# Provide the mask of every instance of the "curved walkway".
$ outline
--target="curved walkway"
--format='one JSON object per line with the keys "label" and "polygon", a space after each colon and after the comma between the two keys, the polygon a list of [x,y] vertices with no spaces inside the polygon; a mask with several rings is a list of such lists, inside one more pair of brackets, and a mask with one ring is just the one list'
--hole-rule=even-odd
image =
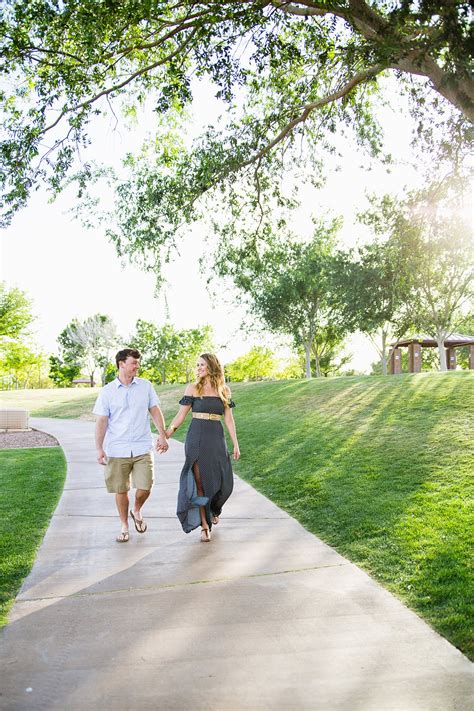
{"label": "curved walkway", "polygon": [[200,544],[198,532],[184,536],[175,515],[177,484],[183,456],[183,445],[173,441],[169,454],[157,457],[157,483],[145,511],[150,530],[142,536],[133,532],[129,544],[117,545],[114,540],[118,527],[113,498],[104,491],[101,468],[94,462],[93,423],[74,420],[33,419],[33,426],[58,437],[68,459],[68,473],[64,491],[34,565],[19,595],[0,639],[0,708],[10,710],[127,711],[205,709],[209,711],[265,710],[378,711],[466,711],[473,708],[474,667],[464,656],[379,585],[244,482],[236,479],[236,487],[210,544]]}

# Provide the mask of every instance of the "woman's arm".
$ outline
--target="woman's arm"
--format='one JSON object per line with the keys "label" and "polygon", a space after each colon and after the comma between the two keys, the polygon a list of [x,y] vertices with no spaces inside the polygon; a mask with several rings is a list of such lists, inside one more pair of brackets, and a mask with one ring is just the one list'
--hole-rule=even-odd
{"label": "woman's arm", "polygon": [[229,407],[225,407],[224,414],[224,420],[230,436],[232,440],[233,444],[233,459],[237,461],[240,457],[240,451],[237,438],[235,422],[233,416],[232,409]]}
{"label": "woman's arm", "polygon": [[[166,430],[165,434],[169,439],[184,421],[187,415],[191,408],[191,405],[181,405],[177,413]],[[191,384],[186,387],[185,391],[184,396],[194,396],[194,385]]]}

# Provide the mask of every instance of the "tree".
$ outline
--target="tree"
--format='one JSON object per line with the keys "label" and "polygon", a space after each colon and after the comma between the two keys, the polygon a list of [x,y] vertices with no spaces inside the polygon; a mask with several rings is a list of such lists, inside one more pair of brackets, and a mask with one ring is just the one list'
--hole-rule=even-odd
{"label": "tree", "polygon": [[0,282],[0,336],[15,339],[19,338],[25,334],[29,326],[34,319],[31,310],[32,304],[24,292],[16,288],[8,289],[5,282]]}
{"label": "tree", "polygon": [[67,387],[71,386],[74,379],[80,376],[82,370],[85,354],[85,348],[72,339],[70,329],[70,327],[75,325],[78,321],[74,320],[59,334],[57,340],[59,347],[59,356],[50,356],[50,367],[49,376],[54,383],[59,387]]}
{"label": "tree", "polygon": [[320,375],[321,342],[324,334],[341,339],[345,331],[345,326],[341,318],[341,303],[337,269],[339,264],[334,255],[336,235],[340,225],[337,219],[328,226],[321,222],[316,226],[313,238],[308,244],[281,240],[276,241],[257,259],[251,259],[240,250],[235,250],[229,254],[227,272],[246,298],[251,314],[272,332],[291,336],[296,349],[303,348],[305,353],[305,376],[311,378],[311,356],[316,360],[316,375]]}
{"label": "tree", "polygon": [[[160,150],[154,170],[139,171],[131,161],[132,179],[117,189],[123,208],[115,238],[119,253],[160,255],[160,245],[169,244],[182,221],[193,219],[195,201],[215,185],[233,184],[237,172],[254,179],[257,194],[269,175],[266,165],[284,165],[284,154],[277,155],[277,147],[291,147],[303,134],[313,148],[325,144],[330,151],[332,133],[353,126],[358,140],[376,153],[380,148],[380,130],[370,110],[380,77],[389,72],[414,96],[417,107],[432,95],[454,108],[456,121],[474,118],[472,80],[469,68],[469,2],[418,1],[316,0],[260,0],[237,3],[229,0],[160,2],[93,0],[60,2],[13,0],[7,4],[1,24],[3,42],[0,65],[7,78],[2,93],[6,138],[1,145],[3,192],[5,196],[5,222],[27,200],[30,190],[44,181],[55,191],[61,188],[77,153],[88,141],[89,126],[95,114],[114,110],[112,102],[125,98],[136,105],[151,99],[159,115],[182,109],[192,98],[191,76],[206,76],[216,85],[217,95],[232,107],[244,95],[244,111],[229,111],[230,119],[224,131],[212,126],[191,150]],[[80,172],[79,185],[81,190],[89,183],[94,167],[87,163]]]}
{"label": "tree", "polygon": [[15,341],[5,342],[0,345],[0,373],[3,377],[7,376],[12,386],[18,388],[24,388],[33,387],[35,383],[41,384],[41,377],[46,361],[44,354],[35,350],[21,342]]}
{"label": "tree", "polygon": [[273,377],[277,369],[277,364],[273,353],[270,349],[259,346],[255,346],[247,353],[237,358],[225,367],[226,373],[231,381],[255,381]]}
{"label": "tree", "polygon": [[280,367],[275,375],[275,379],[300,379],[304,377],[304,356],[299,357],[297,354],[293,354],[293,356],[284,363]]}
{"label": "tree", "polygon": [[[392,288],[385,293],[394,295],[393,301],[389,301],[387,315],[395,315],[402,304],[403,316],[398,320],[400,335],[410,326],[432,336],[437,339],[441,371],[447,369],[444,341],[451,333],[463,310],[474,299],[474,249],[468,224],[462,218],[465,188],[461,192],[457,183],[446,180],[442,187],[429,185],[425,189],[411,193],[404,202],[384,198],[386,208],[373,211],[367,219],[378,229],[381,224],[390,234],[384,249],[388,246],[388,275],[392,274]],[[374,294],[375,314],[369,308],[368,316],[378,315],[377,294]],[[405,327],[401,326],[404,317]]]}
{"label": "tree", "polygon": [[92,388],[94,385],[95,370],[100,369],[102,386],[104,382],[106,369],[111,360],[112,353],[117,347],[119,340],[115,324],[109,316],[97,314],[82,321],[75,319],[68,325],[60,335],[58,339],[65,356],[64,360],[68,366],[79,364],[86,369]]}
{"label": "tree", "polygon": [[210,352],[214,351],[212,326],[206,325],[198,328],[181,330],[179,333],[180,337],[180,349],[178,359],[182,374],[184,377],[184,382],[190,382],[194,377],[195,369],[197,360],[200,354],[204,352]]}
{"label": "tree", "polygon": [[441,371],[447,370],[446,354],[444,341],[453,332],[456,319],[460,317],[462,307],[472,303],[474,296],[474,248],[469,230],[465,224],[455,216],[437,219],[432,216],[427,220],[418,221],[414,229],[406,233],[408,237],[406,247],[408,251],[407,259],[414,297],[409,306],[409,311],[416,326],[437,339]]}
{"label": "tree", "polygon": [[310,362],[314,363],[314,370],[317,376],[322,376],[326,377],[339,374],[344,366],[351,360],[350,356],[341,355],[341,346],[344,339],[343,330],[333,325],[329,325],[320,329],[314,338],[311,351],[313,356]]}
{"label": "tree", "polygon": [[51,355],[49,359],[49,377],[57,387],[70,387],[72,384],[74,379],[79,377],[81,372],[81,365],[70,361],[63,361],[59,356]]}
{"label": "tree", "polygon": [[136,324],[136,331],[130,343],[142,353],[141,364],[143,373],[152,380],[164,384],[177,381],[177,366],[181,341],[177,330],[168,323],[160,329],[155,324],[139,319]]}
{"label": "tree", "polygon": [[[454,331],[461,334],[474,336],[474,310],[471,310],[470,312],[460,317],[454,325]],[[469,369],[470,361],[470,346],[465,346],[457,349],[457,363],[464,369]]]}
{"label": "tree", "polygon": [[142,370],[150,379],[163,384],[170,382],[187,382],[191,379],[195,364],[200,353],[212,350],[212,328],[208,325],[192,329],[178,330],[169,323],[160,328],[151,322],[138,319],[136,326],[136,330],[131,342],[142,354]]}
{"label": "tree", "polygon": [[390,236],[399,211],[398,202],[386,194],[381,200],[371,198],[371,209],[359,215],[359,220],[372,228],[378,240],[360,247],[357,254],[339,252],[340,269],[344,284],[345,299],[344,308],[344,317],[351,330],[359,330],[370,337],[380,356],[382,374],[387,375],[388,354],[390,341],[395,340],[402,335],[410,324],[404,306],[410,299],[410,290],[409,281],[404,269],[404,259],[399,242]]}

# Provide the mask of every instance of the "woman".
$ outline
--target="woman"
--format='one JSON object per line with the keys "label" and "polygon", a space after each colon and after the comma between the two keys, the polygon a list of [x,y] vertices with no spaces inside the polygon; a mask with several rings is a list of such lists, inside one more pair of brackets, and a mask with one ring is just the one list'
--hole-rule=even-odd
{"label": "woman", "polygon": [[181,407],[166,431],[166,437],[171,437],[185,419],[188,413],[192,409],[193,418],[188,431],[185,444],[186,461],[181,472],[177,511],[183,530],[187,533],[201,525],[201,542],[208,542],[211,538],[211,528],[218,523],[222,507],[231,494],[233,487],[233,474],[231,460],[227,448],[221,421],[223,418],[233,443],[233,459],[238,460],[240,455],[232,409],[236,405],[232,402],[230,389],[225,384],[223,368],[215,355],[206,353],[199,357],[197,365],[197,382],[187,386],[183,397],[179,403]]}

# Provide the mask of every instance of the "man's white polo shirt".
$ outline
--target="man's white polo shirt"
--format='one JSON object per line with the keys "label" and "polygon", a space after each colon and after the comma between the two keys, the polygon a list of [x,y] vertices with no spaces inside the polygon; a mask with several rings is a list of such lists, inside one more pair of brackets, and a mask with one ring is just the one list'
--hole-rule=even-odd
{"label": "man's white polo shirt", "polygon": [[98,397],[93,410],[94,415],[109,417],[104,446],[107,456],[114,457],[122,457],[139,456],[148,452],[152,449],[152,441],[148,408],[159,405],[159,400],[151,383],[146,379],[135,377],[128,386],[123,385],[118,378],[103,387]]}

